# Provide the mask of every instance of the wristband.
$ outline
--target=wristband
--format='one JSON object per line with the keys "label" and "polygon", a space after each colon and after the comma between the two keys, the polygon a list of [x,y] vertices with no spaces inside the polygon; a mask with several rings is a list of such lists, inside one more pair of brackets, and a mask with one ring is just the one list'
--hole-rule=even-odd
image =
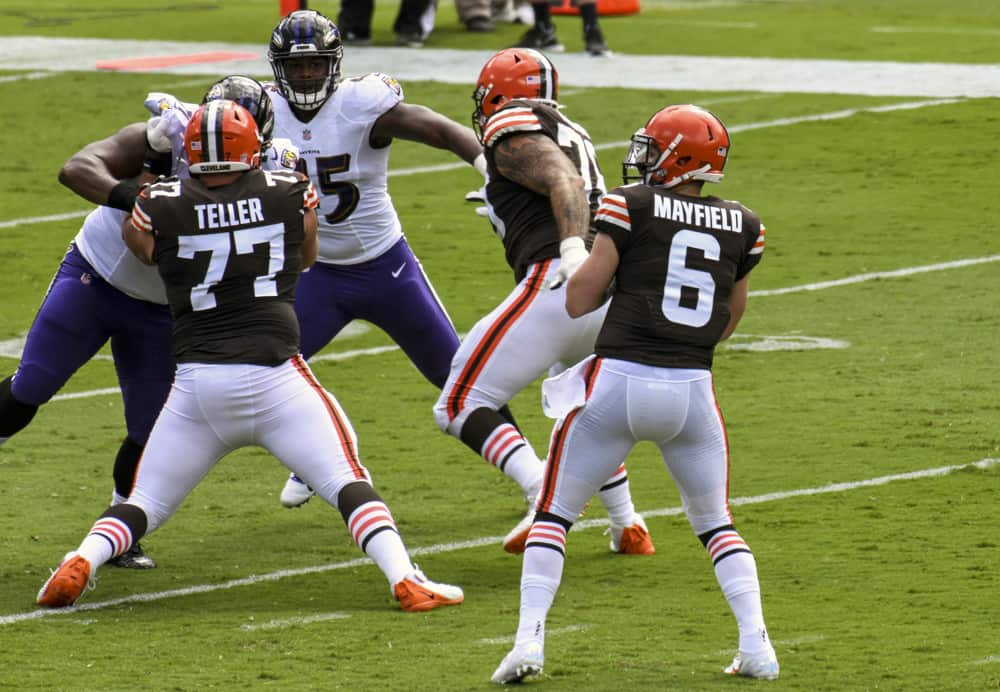
{"label": "wristband", "polygon": [[472,163],[473,167],[485,178],[487,174],[487,163],[484,154],[480,153],[475,158]]}
{"label": "wristband", "polygon": [[134,206],[136,197],[139,191],[140,186],[137,178],[128,178],[117,183],[112,189],[109,194],[106,206],[122,210],[127,212],[131,212]]}
{"label": "wristband", "polygon": [[564,256],[571,252],[582,251],[586,253],[586,250],[583,238],[575,236],[563,239],[560,243],[560,255]]}

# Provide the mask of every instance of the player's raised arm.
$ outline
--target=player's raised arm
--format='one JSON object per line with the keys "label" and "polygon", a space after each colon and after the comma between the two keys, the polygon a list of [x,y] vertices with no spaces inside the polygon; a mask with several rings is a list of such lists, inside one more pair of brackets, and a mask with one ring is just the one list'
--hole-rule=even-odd
{"label": "player's raised arm", "polygon": [[130,210],[140,184],[136,179],[143,171],[143,163],[146,152],[146,122],[137,122],[124,127],[109,137],[89,144],[72,156],[61,168],[58,175],[59,182],[90,202],[126,210]]}
{"label": "player's raised arm", "polygon": [[400,102],[377,119],[371,133],[372,146],[385,146],[394,138],[418,142],[430,146],[451,151],[471,165],[482,153],[482,148],[474,132],[470,127],[464,126],[425,106]]}

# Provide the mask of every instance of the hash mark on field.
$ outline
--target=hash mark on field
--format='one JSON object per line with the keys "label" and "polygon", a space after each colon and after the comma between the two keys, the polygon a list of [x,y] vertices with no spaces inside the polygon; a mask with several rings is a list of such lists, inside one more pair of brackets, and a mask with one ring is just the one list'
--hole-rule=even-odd
{"label": "hash mark on field", "polygon": [[996,663],[1000,663],[1000,655],[990,655],[983,659],[978,660],[973,663],[977,665],[982,665]]}
{"label": "hash mark on field", "polygon": [[[590,628],[590,625],[571,625],[558,628],[545,630],[546,637],[555,636],[575,632],[584,631]],[[485,638],[474,641],[477,644],[491,645],[504,644],[513,644],[515,640],[515,635],[490,638]]]}
{"label": "hash mark on field", "polygon": [[[217,584],[205,584],[159,592],[143,593],[55,610],[43,609],[0,616],[0,626],[57,615],[73,614],[137,602],[150,602],[176,597],[206,593],[279,580],[285,578],[327,572],[374,564],[366,557],[334,563],[284,570],[232,580]],[[886,484],[895,481],[942,476],[969,468],[987,469],[1000,463],[1000,458],[985,458],[971,463],[933,468],[857,481],[829,484],[824,486],[771,493],[757,496],[730,499],[730,505],[748,505],[795,497],[838,492]],[[433,545],[411,549],[410,554],[414,557],[496,545],[502,542],[504,536],[489,536],[465,541]],[[668,516],[682,514],[682,508],[674,507],[642,512],[643,517]],[[608,519],[591,519],[575,523],[573,530],[608,526]]]}
{"label": "hash mark on field", "polygon": [[240,626],[240,630],[249,631],[280,629],[298,625],[303,625],[338,619],[347,619],[351,617],[349,614],[334,612],[307,616],[277,619],[258,624],[244,624]]}

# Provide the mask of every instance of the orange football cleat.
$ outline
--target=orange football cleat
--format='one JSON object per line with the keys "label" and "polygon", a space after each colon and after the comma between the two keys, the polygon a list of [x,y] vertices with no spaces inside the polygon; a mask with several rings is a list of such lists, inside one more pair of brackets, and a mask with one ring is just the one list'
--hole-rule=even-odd
{"label": "orange football cleat", "polygon": [[71,607],[90,584],[91,564],[83,557],[74,553],[69,553],[64,559],[60,565],[52,574],[39,591],[36,602],[40,606],[51,608]]}

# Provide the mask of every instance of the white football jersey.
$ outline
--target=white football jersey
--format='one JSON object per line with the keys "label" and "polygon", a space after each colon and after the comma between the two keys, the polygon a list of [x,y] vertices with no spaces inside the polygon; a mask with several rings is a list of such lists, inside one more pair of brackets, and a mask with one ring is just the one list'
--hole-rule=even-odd
{"label": "white football jersey", "polygon": [[[99,206],[86,217],[74,241],[80,252],[102,278],[115,288],[134,298],[160,304],[167,304],[165,291],[156,267],[142,264],[126,246],[121,236],[121,227],[128,213],[111,207]],[[165,120],[174,158],[172,174],[182,177],[189,177],[188,165],[184,155],[184,135],[188,122],[199,105],[184,102],[169,94],[152,92],[145,99],[145,106],[154,116]],[[270,148],[262,154],[262,169],[295,169],[297,162],[297,151],[292,143],[286,140],[273,139]]]}
{"label": "white football jersey", "polygon": [[369,139],[374,122],[404,99],[402,89],[393,77],[379,73],[372,73],[361,77],[342,80],[332,95],[309,122],[303,123],[296,118],[286,100],[272,85],[267,86],[275,111],[275,134],[289,139],[298,149],[300,160],[299,169],[307,173],[320,195],[319,222],[319,261],[332,264],[357,264],[378,257],[394,245],[402,236],[401,224],[388,191],[388,163],[390,147],[372,149]]}

